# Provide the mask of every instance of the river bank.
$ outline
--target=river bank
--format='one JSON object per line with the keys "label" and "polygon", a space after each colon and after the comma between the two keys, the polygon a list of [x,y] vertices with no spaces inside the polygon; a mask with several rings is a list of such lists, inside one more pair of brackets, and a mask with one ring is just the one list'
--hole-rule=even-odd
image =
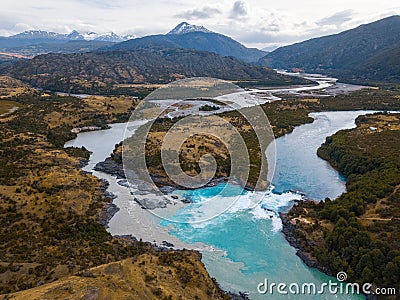
{"label": "river bank", "polygon": [[[232,261],[243,261],[243,256],[231,255],[245,246],[239,237],[235,246],[219,243],[226,239],[226,235],[218,236],[218,243],[214,238],[210,241],[207,236],[209,232],[218,232],[221,227],[234,226],[232,230],[239,230],[237,226],[243,228],[254,221],[252,216],[259,216],[251,230],[257,231],[261,228],[268,231],[267,239],[262,244],[269,245],[268,239],[272,239],[274,244],[272,253],[276,256],[276,269],[285,259],[289,269],[297,266],[300,278],[307,279],[304,274],[309,274],[314,279],[309,279],[318,282],[327,280],[320,274],[309,273],[312,269],[299,268],[302,264],[301,260],[297,261],[295,254],[285,240],[280,238],[279,230],[283,228],[278,214],[281,209],[286,209],[291,200],[296,199],[300,200],[303,196],[292,193],[281,196],[271,193],[251,215],[242,209],[232,211],[232,217],[237,213],[247,223],[233,223],[229,226],[229,218],[222,223],[206,223],[197,229],[189,227],[184,229],[174,224],[163,222],[149,211],[141,208],[132,198],[131,192],[127,187],[121,186],[116,178],[98,171],[92,171],[94,175],[104,178],[111,184],[109,190],[118,197],[113,201],[120,209],[110,221],[108,230],[114,235],[130,235],[161,245],[166,242],[176,248],[187,248],[199,250],[203,253],[203,260],[212,276],[216,277],[225,290],[235,290],[250,291],[251,298],[258,299],[253,290],[256,282],[264,276],[263,272],[251,276],[247,275],[243,277],[243,267],[238,268]],[[328,134],[332,134],[341,128],[354,126],[354,120],[357,115],[366,112],[337,112],[335,113],[321,113],[312,116],[316,119],[314,123],[295,128],[294,135],[298,137],[292,141],[290,134],[278,140],[281,145],[279,149],[286,149],[284,156],[278,157],[278,166],[276,172],[276,190],[297,190],[306,195],[312,195],[317,191],[321,192],[320,184],[322,184],[324,193],[319,195],[316,199],[323,199],[327,195],[334,197],[342,193],[344,184],[338,173],[328,167],[327,176],[317,172],[314,177],[304,181],[302,176],[309,176],[308,171],[303,169],[305,165],[316,165],[320,168],[326,169],[326,163],[320,159],[302,155],[296,159],[288,159],[293,156],[293,148],[304,147],[299,144],[301,140],[311,146],[301,153],[309,153],[312,157],[316,156],[316,149]],[[179,206],[171,205],[170,217],[178,221],[180,215],[190,211],[191,207],[201,209],[202,203],[183,204]],[[244,260],[244,265],[251,270],[252,265],[256,266],[259,259],[263,260],[267,257],[271,257],[271,248],[260,250],[254,262]],[[193,198],[195,202],[217,186],[204,189],[196,192],[200,198]],[[189,191],[176,191],[181,199],[185,197],[190,198],[195,196]],[[236,275],[221,274],[221,270],[232,267]],[[312,134],[312,127],[318,139],[304,138],[303,134]],[[330,191],[326,187],[326,181],[339,184]],[[250,250],[246,247],[239,253],[254,253],[254,249]],[[321,133],[320,126],[329,126],[329,131]],[[308,182],[309,191],[297,183]],[[298,162],[298,167],[292,164],[282,165],[282,162],[294,162]],[[240,236],[246,236],[250,237],[255,233],[241,233]],[[287,275],[281,274],[274,277],[281,280]],[[110,154],[115,144],[114,139],[109,148]],[[94,153],[95,161],[101,161],[100,157]],[[107,137],[102,135],[103,147]],[[335,123],[328,116],[332,116],[336,118]],[[76,146],[84,145],[82,139]],[[91,168],[95,166],[94,162],[90,162]],[[287,177],[289,170],[293,177]],[[248,247],[256,247],[251,242]],[[287,280],[296,280],[296,274],[292,279]],[[314,159],[321,161],[317,164]],[[297,181],[290,181],[296,177]],[[281,180],[286,177],[285,183]],[[159,213],[157,208],[154,213]],[[193,237],[188,240],[188,235]],[[95,132],[82,134],[93,134]]]}
{"label": "river bank", "polygon": [[[347,131],[340,131],[330,137],[318,150],[318,155],[327,161],[349,178],[346,184],[348,191],[333,201],[328,200],[318,205],[308,202],[301,202],[284,216],[288,240],[293,242],[303,256],[314,257],[318,262],[317,267],[326,269],[327,273],[336,273],[342,271],[347,272],[349,282],[372,283],[371,293],[383,287],[399,288],[398,280],[390,274],[397,274],[388,267],[395,266],[399,256],[399,241],[398,237],[399,227],[399,208],[398,204],[400,179],[398,166],[400,115],[396,113],[380,113],[357,118],[357,127]],[[359,262],[366,258],[376,261],[375,255],[381,257],[381,262],[370,267],[365,266]],[[349,257],[344,254],[347,249],[354,249]],[[301,220],[313,219],[313,226]],[[373,277],[367,276],[370,269],[375,274]],[[374,299],[373,295],[367,299]]]}
{"label": "river bank", "polygon": [[[113,201],[120,209],[110,221],[108,230],[114,235],[130,235],[159,244],[166,242],[177,248],[182,247],[200,250],[203,254],[203,261],[211,275],[215,277],[225,290],[248,291],[253,299],[258,299],[255,289],[256,283],[266,276],[275,280],[295,281],[300,279],[315,282],[327,282],[330,278],[314,269],[304,266],[300,258],[295,255],[295,251],[279,233],[283,226],[278,214],[294,199],[300,199],[304,196],[322,200],[326,197],[335,198],[345,190],[343,178],[325,162],[316,157],[316,150],[326,137],[343,128],[351,128],[358,114],[367,112],[351,112],[314,113],[314,123],[294,128],[294,132],[279,139],[285,152],[278,164],[274,192],[266,194],[263,202],[253,210],[247,210],[243,203],[239,203],[230,209],[224,217],[200,224],[194,222],[196,214],[204,212],[208,209],[203,200],[208,200],[221,186],[210,187],[194,191],[176,191],[172,194],[178,197],[192,199],[191,203],[186,204],[175,202],[163,209],[156,208],[153,213],[144,209],[132,198],[143,192],[138,186],[131,190],[119,184],[117,180],[110,175],[110,188],[115,190],[118,197]],[[369,102],[363,97],[363,103],[351,97],[346,102],[341,98],[318,102],[319,101],[292,102],[296,109],[310,104],[310,109],[323,109],[327,107],[340,107],[349,103],[357,108],[367,106]],[[160,213],[176,222],[170,222],[159,218]],[[281,105],[291,108],[291,102],[282,102]],[[95,170],[93,174],[97,176],[107,176]],[[251,192],[244,192],[244,198],[251,197]],[[242,192],[228,187],[233,194]],[[303,112],[305,117],[300,120],[308,120],[307,111]],[[246,236],[246,246],[240,237]],[[283,270],[291,271],[289,278]],[[111,153],[115,144],[113,143],[110,151],[104,159]],[[223,196],[215,201],[226,201]],[[296,190],[299,194],[288,192]],[[291,117],[294,111],[289,109]],[[257,247],[261,243],[265,248]],[[249,258],[249,252],[255,257]],[[292,140],[293,135],[298,138]],[[300,154],[298,148],[303,150]],[[121,173],[120,169],[115,171]]]}
{"label": "river bank", "polygon": [[304,246],[304,242],[308,243],[310,247],[311,246],[315,246],[312,241],[306,240],[304,236],[300,236],[299,227],[297,224],[295,219],[288,217],[288,214],[283,212],[279,212],[279,215],[282,221],[282,232],[290,245],[296,249],[296,254],[307,266],[311,268],[315,268],[324,273],[330,276],[336,276],[331,272],[324,266],[318,262],[318,260],[309,253]]}

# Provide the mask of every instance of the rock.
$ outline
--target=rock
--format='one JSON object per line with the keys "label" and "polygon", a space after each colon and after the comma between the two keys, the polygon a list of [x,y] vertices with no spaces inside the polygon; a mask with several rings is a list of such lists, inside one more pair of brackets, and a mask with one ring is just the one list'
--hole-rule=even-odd
{"label": "rock", "polygon": [[81,159],[79,163],[79,167],[82,168],[86,167],[88,164],[89,160],[87,159]]}
{"label": "rock", "polygon": [[100,179],[101,183],[101,185],[100,190],[105,191],[106,191],[109,186],[109,183],[106,179],[102,178],[104,179]]}
{"label": "rock", "polygon": [[313,257],[305,250],[304,244],[310,243],[306,239],[302,238],[301,233],[299,236],[299,230],[298,225],[292,223],[291,220],[286,213],[281,213],[280,211],[279,215],[281,218],[283,226],[282,231],[286,239],[291,246],[297,249],[296,255],[299,256],[308,267],[315,268],[326,274],[331,276],[335,276],[335,274],[332,274],[327,268],[323,266]]}
{"label": "rock", "polygon": [[151,210],[158,208],[166,208],[168,204],[171,204],[170,200],[163,198],[150,199],[148,198],[141,198],[143,199],[134,198],[135,201],[143,208]]}
{"label": "rock", "polygon": [[108,198],[112,200],[116,199],[117,197],[116,195],[108,191],[107,190],[104,194],[106,198]]}
{"label": "rock", "polygon": [[97,278],[97,274],[96,276],[92,271],[88,270],[84,270],[86,271],[82,271],[80,275],[81,277],[90,278]]}
{"label": "rock", "polygon": [[80,299],[90,300],[94,300],[99,298],[99,288],[94,286],[88,286],[87,289],[87,293],[83,295],[84,296]]}
{"label": "rock", "polygon": [[182,198],[181,201],[182,203],[189,204],[193,202],[189,199],[187,198]]}
{"label": "rock", "polygon": [[175,195],[171,195],[171,198],[176,200],[180,198],[179,197]]}
{"label": "rock", "polygon": [[132,235],[116,235],[112,237],[117,238],[128,240],[131,241],[139,241]]}
{"label": "rock", "polygon": [[95,167],[94,168],[95,171],[97,171],[109,174],[118,178],[116,179],[125,179],[125,173],[122,164],[117,163],[113,158],[109,157],[105,160],[105,161],[97,163]]}
{"label": "rock", "polygon": [[101,213],[99,219],[99,223],[107,228],[108,228],[108,224],[109,222],[112,218],[119,210],[119,209],[115,204],[111,203],[106,203],[105,207]]}
{"label": "rock", "polygon": [[174,247],[174,244],[170,243],[166,241],[163,241],[162,244],[162,246],[169,247]]}
{"label": "rock", "polygon": [[129,187],[128,188],[130,187],[130,182],[129,184],[128,180],[124,179],[120,180],[117,181],[118,185],[125,187]]}
{"label": "rock", "polygon": [[245,292],[241,292],[237,293],[227,292],[227,293],[231,298],[233,300],[250,300],[250,298],[249,298],[247,293]]}
{"label": "rock", "polygon": [[161,187],[160,190],[162,193],[167,194],[168,194],[174,191],[175,189],[174,187],[170,186],[163,186],[165,187]]}

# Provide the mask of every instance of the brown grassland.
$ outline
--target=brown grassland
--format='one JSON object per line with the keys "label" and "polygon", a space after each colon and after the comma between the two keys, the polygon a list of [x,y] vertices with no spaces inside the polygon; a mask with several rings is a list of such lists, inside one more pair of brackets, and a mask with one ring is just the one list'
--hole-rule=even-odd
{"label": "brown grassland", "polygon": [[[80,167],[90,153],[85,149],[63,148],[64,143],[75,136],[70,130],[75,127],[96,126],[104,128],[111,122],[126,121],[139,100],[132,97],[91,97],[84,99],[40,93],[17,81],[3,78],[0,94],[10,96],[0,100],[18,102],[19,109],[9,116],[0,118],[0,294],[2,299],[17,298],[42,299],[91,297],[95,294],[104,299],[108,295],[123,297],[129,295],[134,298],[163,299],[200,298],[229,299],[208,275],[196,251],[162,251],[140,241],[112,237],[99,222],[100,215],[111,201],[105,194],[106,185],[95,177],[82,171]],[[12,293],[27,290],[18,294]]]}

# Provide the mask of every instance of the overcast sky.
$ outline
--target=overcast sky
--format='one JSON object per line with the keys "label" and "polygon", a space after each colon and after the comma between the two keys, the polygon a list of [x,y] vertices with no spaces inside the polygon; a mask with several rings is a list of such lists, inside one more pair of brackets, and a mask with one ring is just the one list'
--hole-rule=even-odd
{"label": "overcast sky", "polygon": [[261,48],[287,44],[315,37],[338,32],[391,15],[400,14],[400,1],[396,0],[337,0],[333,1],[311,0],[236,0],[232,1],[226,0],[215,1],[207,0],[200,1],[196,0],[171,0],[157,1],[133,0],[1,0],[0,23],[0,35],[9,35],[32,29],[39,29],[66,33],[75,29],[81,32],[93,31],[100,33],[112,31],[118,34],[132,34],[136,36],[141,36],[151,34],[166,33],[181,21],[187,21],[192,24],[203,25],[209,29],[230,36],[248,46]]}

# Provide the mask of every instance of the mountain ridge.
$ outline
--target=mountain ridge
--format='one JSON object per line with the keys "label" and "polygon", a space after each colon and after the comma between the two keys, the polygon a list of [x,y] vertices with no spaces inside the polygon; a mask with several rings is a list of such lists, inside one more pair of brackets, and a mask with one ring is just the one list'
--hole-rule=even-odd
{"label": "mountain ridge", "polygon": [[[290,69],[294,68],[301,69],[308,72],[321,72],[336,76],[345,80],[366,82],[383,81],[395,82],[400,80],[399,63],[400,58],[398,55],[399,51],[393,49],[400,49],[400,16],[392,16],[368,24],[364,24],[352,29],[336,34],[312,39],[302,42],[276,49],[259,60],[260,64],[274,68]],[[396,68],[387,63],[389,61],[395,63]],[[389,55],[393,54],[397,55],[395,59]],[[379,60],[380,64],[376,64]]]}
{"label": "mountain ridge", "polygon": [[177,26],[167,33],[167,35],[182,34],[188,33],[191,32],[202,32],[209,33],[213,32],[209,30],[203,26],[193,25],[190,24],[186,22],[181,22],[181,23],[177,25]]}
{"label": "mountain ridge", "polygon": [[107,47],[112,45],[132,38],[130,35],[124,36],[120,36],[112,32],[102,34],[98,34],[94,32],[80,33],[75,30],[67,34],[62,34],[49,31],[39,30],[30,30],[8,37],[0,37],[0,52],[9,54],[9,57],[0,57],[0,63],[11,63],[17,61],[22,56],[29,58],[39,55],[49,53],[75,53],[88,52]]}
{"label": "mountain ridge", "polygon": [[129,40],[107,48],[101,49],[103,51],[126,50],[133,50],[147,48],[156,48],[160,49],[175,48],[192,49],[202,51],[206,51],[218,54],[225,57],[232,56],[240,60],[248,63],[257,61],[266,54],[266,52],[255,48],[248,48],[232,38],[219,33],[213,32],[202,26],[192,25],[186,22],[182,22],[166,34],[152,35]]}
{"label": "mountain ridge", "polygon": [[29,30],[7,37],[0,37],[1,38],[9,39],[13,40],[24,39],[33,40],[37,39],[38,40],[42,39],[46,40],[63,41],[80,40],[84,40],[88,41],[93,40],[113,42],[123,42],[134,37],[131,35],[126,35],[124,36],[118,35],[113,32],[109,32],[101,34],[98,34],[94,32],[81,33],[77,30],[73,30],[69,33],[65,34],[42,30]]}
{"label": "mountain ridge", "polygon": [[[148,49],[162,49],[181,48],[212,52],[224,56],[232,56],[245,62],[255,62],[267,53],[263,51],[255,48],[248,48],[237,41],[227,36],[213,32],[202,26],[196,25],[192,25],[186,22],[181,22],[166,34],[151,35],[138,38],[129,35],[123,36],[119,36],[112,32],[99,35],[94,32],[80,33],[75,30],[68,34],[62,34],[48,31],[38,30],[25,31],[10,37],[0,37],[0,48],[3,52],[16,53],[31,56],[54,52],[57,53],[67,53],[99,50],[104,52],[106,51]],[[63,51],[62,48],[51,45],[52,44],[65,45],[73,41],[82,43],[82,47],[72,48],[71,44],[67,45],[68,51]],[[96,48],[97,44],[93,44],[93,42],[107,42],[116,44],[103,45]]]}
{"label": "mountain ridge", "polygon": [[68,91],[73,90],[77,93],[77,87],[81,88],[82,86],[94,89],[117,84],[167,83],[175,80],[190,77],[213,77],[227,80],[254,81],[272,85],[312,84],[313,82],[294,77],[279,74],[268,68],[247,64],[233,57],[223,57],[214,53],[189,49],[174,49],[140,49],[133,51],[116,51],[63,54],[48,54],[38,56],[32,59],[18,62],[13,65],[3,69],[2,73],[29,83],[36,87],[57,91]]}

